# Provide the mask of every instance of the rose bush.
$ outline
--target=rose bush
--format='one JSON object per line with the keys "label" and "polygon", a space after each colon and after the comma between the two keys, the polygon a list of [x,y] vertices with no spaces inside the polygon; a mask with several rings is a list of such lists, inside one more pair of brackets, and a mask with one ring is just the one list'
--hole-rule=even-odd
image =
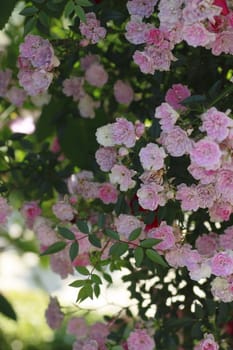
{"label": "rose bush", "polygon": [[[0,220],[4,245],[13,244],[19,249],[30,250],[49,257],[51,269],[63,279],[74,274],[70,288],[77,288],[77,315],[71,318],[62,311],[58,300],[52,296],[46,314],[47,321],[51,328],[59,330],[64,318],[67,322],[67,332],[75,336],[73,350],[131,350],[232,349],[231,334],[228,330],[233,314],[233,164],[232,157],[233,143],[232,98],[233,12],[230,1],[204,0],[132,0],[126,1],[52,0],[34,0],[18,4],[15,11],[21,15],[22,25],[15,23],[13,17],[3,30],[11,42],[3,48],[0,75],[1,115],[0,167],[1,215]],[[87,298],[98,298],[101,294],[103,281],[112,284],[112,272],[122,270],[123,281],[136,305],[137,312],[129,306],[123,308],[115,315],[106,315],[104,321],[88,326],[80,315],[78,306]],[[28,241],[24,231],[17,240],[13,240],[8,232],[15,210],[24,218],[24,227],[33,231],[36,240]],[[2,22],[2,27],[17,1],[6,7]],[[29,113],[32,129],[25,127],[25,110]],[[1,311],[16,319],[14,312],[3,297],[9,309]]]}

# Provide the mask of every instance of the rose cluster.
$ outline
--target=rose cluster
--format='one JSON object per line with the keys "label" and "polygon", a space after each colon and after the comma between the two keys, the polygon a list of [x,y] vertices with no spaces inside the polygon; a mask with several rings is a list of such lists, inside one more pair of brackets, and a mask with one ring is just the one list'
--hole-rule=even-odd
{"label": "rose cluster", "polygon": [[18,59],[18,64],[19,70],[18,77],[20,85],[24,88],[28,95],[34,96],[42,93],[46,92],[50,85],[53,79],[53,69],[57,67],[60,63],[57,57],[55,56],[54,51],[52,46],[48,40],[36,35],[27,35],[24,42],[21,44],[19,49],[20,53]]}
{"label": "rose cluster", "polygon": [[[207,1],[199,0],[165,0],[161,1],[153,0],[148,0],[144,1],[138,0],[128,0],[127,7],[131,18],[126,27],[126,39],[134,45],[145,44],[145,47],[143,51],[136,50],[133,56],[134,62],[138,65],[143,73],[154,74],[156,70],[167,71],[170,69],[171,62],[177,60],[172,51],[176,45],[184,41],[190,46],[197,47],[201,46],[211,50],[213,55],[228,54],[233,54],[233,48],[232,44],[233,34],[233,12],[229,9],[225,0],[220,1],[214,0]],[[153,18],[149,23],[144,20],[150,18],[154,12],[155,5],[158,5],[158,10],[159,26],[155,27],[153,23]]]}

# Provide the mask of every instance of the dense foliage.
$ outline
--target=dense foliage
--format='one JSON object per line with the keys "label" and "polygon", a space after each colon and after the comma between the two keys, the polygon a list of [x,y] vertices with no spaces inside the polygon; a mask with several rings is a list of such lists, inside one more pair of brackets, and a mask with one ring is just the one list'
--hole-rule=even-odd
{"label": "dense foliage", "polygon": [[[122,270],[122,279],[136,305],[137,312],[129,306],[119,310],[118,315],[106,315],[105,321],[96,323],[88,327],[85,320],[78,314],[68,320],[67,332],[76,336],[72,350],[154,350],[193,350],[232,350],[233,294],[233,160],[232,82],[233,68],[233,11],[229,0],[131,0],[127,1],[99,0],[33,0],[24,2],[8,1],[0,20],[5,40],[1,47],[0,96],[0,136],[0,209],[1,236],[4,248],[13,245],[23,252],[30,251],[49,257],[51,269],[63,278],[78,272],[70,286],[77,289],[77,306],[88,298],[99,298],[103,282],[111,285],[114,271]],[[52,297],[46,313],[47,322],[52,329],[59,329],[65,316],[56,298]],[[0,312],[16,320],[16,314],[4,296],[0,294]],[[16,240],[11,234],[10,227],[15,220],[21,220],[24,230]],[[14,16],[8,18],[15,7]],[[27,233],[33,231],[34,239]]]}

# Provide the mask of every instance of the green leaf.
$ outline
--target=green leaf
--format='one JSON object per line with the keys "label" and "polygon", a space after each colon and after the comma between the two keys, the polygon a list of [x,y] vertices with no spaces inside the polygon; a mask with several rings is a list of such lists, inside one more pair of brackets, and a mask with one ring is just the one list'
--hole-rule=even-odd
{"label": "green leaf", "polygon": [[117,232],[110,229],[106,229],[105,232],[105,233],[107,236],[116,240],[119,240],[120,238],[118,233]]}
{"label": "green leaf", "polygon": [[204,313],[204,308],[200,305],[196,303],[195,306],[195,315],[197,319],[203,319],[205,312]]}
{"label": "green leaf", "polygon": [[77,266],[75,267],[78,272],[83,275],[89,276],[90,273],[89,272],[87,268],[83,266]]}
{"label": "green leaf", "polygon": [[44,11],[40,11],[38,18],[42,25],[46,27],[47,28],[49,28],[50,24],[50,18]]}
{"label": "green leaf", "polygon": [[86,222],[82,220],[78,220],[76,223],[77,226],[82,233],[89,234],[89,228],[87,222]]}
{"label": "green leaf", "polygon": [[93,4],[88,0],[76,0],[76,3],[80,6],[88,7],[89,6],[93,6]]}
{"label": "green leaf", "polygon": [[86,284],[86,280],[77,280],[68,285],[75,288],[79,288]]}
{"label": "green leaf", "polygon": [[11,319],[16,321],[17,320],[17,316],[12,306],[8,300],[0,293],[0,313],[1,313],[5,316]]}
{"label": "green leaf", "polygon": [[190,106],[200,104],[204,104],[202,103],[206,102],[206,96],[202,95],[193,95],[189,97],[180,102],[180,104],[184,105],[185,106]]}
{"label": "green leaf", "polygon": [[32,0],[32,2],[36,3],[41,4],[46,1],[44,0]]}
{"label": "green leaf", "polygon": [[89,234],[88,238],[90,243],[96,247],[99,248],[101,248],[101,243],[100,239],[95,235],[97,234]]}
{"label": "green leaf", "polygon": [[193,338],[198,339],[200,340],[202,337],[202,333],[203,335],[201,328],[202,330],[202,325],[203,325],[202,321],[198,322],[197,322],[192,326],[191,331],[191,335]]}
{"label": "green leaf", "polygon": [[20,15],[25,16],[32,16],[38,12],[39,11],[38,8],[37,8],[33,6],[27,6],[29,7],[25,7],[20,13]]}
{"label": "green leaf", "polygon": [[101,279],[98,275],[94,274],[91,275],[91,279],[94,283],[98,284],[102,284],[102,280]]}
{"label": "green leaf", "polygon": [[141,266],[144,256],[144,252],[142,248],[141,247],[137,247],[134,251],[134,255],[136,263],[137,268],[138,267]]}
{"label": "green leaf", "polygon": [[75,238],[75,237],[74,233],[67,228],[65,227],[58,227],[58,231],[60,235],[69,240],[74,240]]}
{"label": "green leaf", "polygon": [[115,243],[114,243],[110,249],[110,255],[112,255],[118,257],[119,257],[125,253],[128,249],[128,244],[124,242],[117,242]]}
{"label": "green leaf", "polygon": [[37,21],[36,17],[32,17],[30,18],[25,22],[24,29],[24,36],[25,36],[32,31],[32,30],[35,26]]}
{"label": "green leaf", "polygon": [[0,26],[0,30],[3,29],[9,18],[11,14],[14,9],[15,6],[18,1],[16,0],[6,0],[8,1],[4,1],[4,5],[3,3],[1,7]]}
{"label": "green leaf", "polygon": [[144,248],[151,248],[156,245],[162,241],[161,239],[149,238],[147,239],[146,239],[140,242],[140,246]]}
{"label": "green leaf", "polygon": [[82,22],[86,23],[86,18],[85,13],[82,7],[78,5],[75,5],[75,12],[78,17],[79,17]]}
{"label": "green leaf", "polygon": [[106,218],[105,214],[101,213],[99,213],[98,218],[98,227],[103,228],[104,228]]}
{"label": "green leaf", "polygon": [[100,293],[100,288],[99,284],[95,284],[94,287],[94,293],[97,298],[99,297]]}
{"label": "green leaf", "polygon": [[108,274],[107,273],[103,273],[103,276],[106,281],[110,283],[114,282],[112,281],[112,277]]}
{"label": "green leaf", "polygon": [[69,17],[75,9],[74,2],[71,0],[69,1],[68,1],[65,7],[64,11],[64,15],[65,17]]}
{"label": "green leaf", "polygon": [[154,262],[165,267],[168,267],[167,263],[164,260],[155,250],[151,249],[146,249],[146,254],[149,259]]}
{"label": "green leaf", "polygon": [[90,284],[86,284],[85,286],[81,288],[78,294],[77,301],[81,301],[80,302],[90,297],[91,298],[93,298],[93,290],[91,285]]}
{"label": "green leaf", "polygon": [[133,241],[139,237],[141,233],[141,229],[142,230],[140,227],[136,229],[131,232],[129,237],[129,241]]}
{"label": "green leaf", "polygon": [[110,349],[113,350],[123,350],[122,346],[118,345],[114,346]]}
{"label": "green leaf", "polygon": [[56,253],[62,250],[66,247],[67,243],[63,241],[58,241],[60,242],[57,242],[48,247],[44,252],[40,254],[42,256]]}
{"label": "green leaf", "polygon": [[79,245],[77,241],[76,241],[72,243],[70,247],[69,254],[71,261],[73,261],[78,255],[79,249]]}

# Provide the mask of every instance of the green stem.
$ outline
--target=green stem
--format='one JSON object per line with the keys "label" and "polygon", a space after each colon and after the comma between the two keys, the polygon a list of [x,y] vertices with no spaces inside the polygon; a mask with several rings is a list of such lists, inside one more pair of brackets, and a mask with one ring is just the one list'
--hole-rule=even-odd
{"label": "green stem", "polygon": [[217,98],[213,100],[209,106],[209,108],[213,106],[225,97],[232,93],[233,91],[233,82],[229,87],[224,90]]}

